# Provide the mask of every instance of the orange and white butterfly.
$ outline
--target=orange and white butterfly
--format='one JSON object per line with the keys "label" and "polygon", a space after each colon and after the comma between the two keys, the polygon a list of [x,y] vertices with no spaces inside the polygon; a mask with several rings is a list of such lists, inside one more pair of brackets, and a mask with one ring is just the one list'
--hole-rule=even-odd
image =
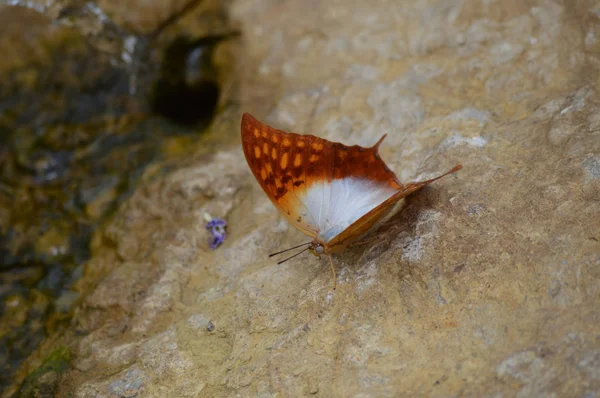
{"label": "orange and white butterfly", "polygon": [[335,286],[336,276],[331,254],[341,251],[366,232],[383,215],[401,199],[446,175],[461,169],[461,164],[438,177],[425,181],[402,184],[379,156],[378,149],[386,134],[372,147],[348,146],[311,135],[301,135],[278,130],[259,121],[246,112],[241,120],[241,135],[244,154],[252,172],[262,188],[272,202],[291,224],[314,240],[310,242],[275,254],[279,254],[305,245],[314,255],[327,254],[329,258]]}

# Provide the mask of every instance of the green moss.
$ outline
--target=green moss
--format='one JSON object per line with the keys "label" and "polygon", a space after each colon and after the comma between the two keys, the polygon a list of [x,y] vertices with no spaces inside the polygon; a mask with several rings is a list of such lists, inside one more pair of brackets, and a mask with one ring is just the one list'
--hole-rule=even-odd
{"label": "green moss", "polygon": [[58,376],[68,370],[70,366],[71,353],[69,349],[65,347],[59,347],[47,356],[42,365],[29,374],[22,384],[17,396],[24,398],[53,396],[59,380]]}

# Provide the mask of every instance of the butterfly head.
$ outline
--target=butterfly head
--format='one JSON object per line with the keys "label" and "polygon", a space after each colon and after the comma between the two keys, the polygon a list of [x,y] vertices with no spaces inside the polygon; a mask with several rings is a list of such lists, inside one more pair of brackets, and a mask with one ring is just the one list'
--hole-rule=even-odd
{"label": "butterfly head", "polygon": [[309,247],[310,252],[317,257],[320,257],[321,254],[325,253],[325,249],[323,245],[317,241],[313,241]]}

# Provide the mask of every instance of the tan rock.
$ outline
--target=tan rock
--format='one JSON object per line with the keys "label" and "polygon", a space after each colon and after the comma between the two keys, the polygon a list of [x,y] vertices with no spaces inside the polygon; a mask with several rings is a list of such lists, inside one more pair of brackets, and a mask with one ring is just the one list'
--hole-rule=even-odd
{"label": "tan rock", "polygon": [[[242,109],[278,127],[353,144],[372,145],[383,132],[389,135],[380,153],[402,181],[424,178],[462,162],[461,171],[408,198],[400,212],[391,216],[372,234],[378,238],[371,246],[355,248],[337,257],[338,289],[333,293],[328,263],[306,256],[277,266],[266,254],[309,240],[282,220],[251,176],[237,143],[192,167],[184,166],[139,189],[109,228],[117,247],[135,247],[88,299],[78,317],[93,329],[103,328],[88,312],[120,307],[119,313],[135,320],[114,339],[113,352],[128,355],[120,374],[107,369],[120,363],[109,354],[92,369],[70,372],[60,388],[60,396],[110,396],[135,375],[134,387],[147,396],[249,397],[253,396],[392,397],[435,396],[592,396],[600,390],[599,364],[600,282],[599,120],[600,98],[597,88],[600,64],[588,48],[595,45],[592,26],[598,22],[592,6],[580,1],[575,8],[559,2],[435,1],[299,1],[238,0],[230,11],[243,27]],[[229,236],[222,247],[209,252],[202,229],[202,214],[209,209],[213,217],[227,217]],[[138,284],[128,276],[147,272],[152,275]],[[140,348],[133,350],[126,344],[137,339]],[[215,329],[200,328],[208,319]],[[144,286],[135,296],[129,287]]]}

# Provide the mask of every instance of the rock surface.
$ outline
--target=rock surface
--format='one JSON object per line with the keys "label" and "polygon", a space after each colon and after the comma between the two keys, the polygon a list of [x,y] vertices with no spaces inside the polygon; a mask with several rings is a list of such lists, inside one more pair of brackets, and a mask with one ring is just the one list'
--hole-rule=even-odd
{"label": "rock surface", "polygon": [[[214,135],[237,128],[241,111],[249,111],[274,126],[352,144],[372,145],[383,133],[389,133],[380,154],[402,181],[425,178],[462,162],[464,169],[405,200],[403,210],[391,216],[371,235],[379,237],[371,246],[354,248],[337,257],[338,287],[334,293],[327,261],[307,256],[277,266],[266,254],[307,240],[280,217],[248,172],[239,144],[185,161],[179,168],[140,187],[97,241],[111,241],[115,250],[96,251],[80,284],[83,293],[90,290],[67,333],[50,340],[28,364],[32,370],[55,345],[68,345],[72,351],[72,369],[63,374],[57,395],[82,397],[185,396],[203,397],[338,396],[364,397],[433,396],[569,396],[592,397],[600,394],[600,233],[600,5],[590,1],[372,1],[368,2],[237,0],[230,11],[243,28],[242,110],[226,112],[213,127]],[[227,218],[229,235],[224,245],[214,252],[207,249],[203,213]]]}

